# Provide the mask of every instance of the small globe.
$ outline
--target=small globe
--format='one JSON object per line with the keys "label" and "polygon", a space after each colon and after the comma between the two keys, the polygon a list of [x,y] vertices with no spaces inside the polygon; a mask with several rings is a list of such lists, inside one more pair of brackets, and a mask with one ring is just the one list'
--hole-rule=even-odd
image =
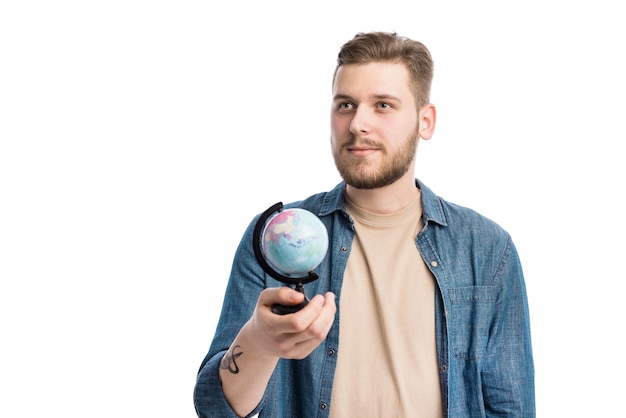
{"label": "small globe", "polygon": [[326,227],[318,217],[309,211],[299,208],[283,209],[274,215],[266,222],[261,237],[261,249],[263,256],[270,266],[283,275],[297,277],[308,274],[320,264],[327,252],[329,240]]}

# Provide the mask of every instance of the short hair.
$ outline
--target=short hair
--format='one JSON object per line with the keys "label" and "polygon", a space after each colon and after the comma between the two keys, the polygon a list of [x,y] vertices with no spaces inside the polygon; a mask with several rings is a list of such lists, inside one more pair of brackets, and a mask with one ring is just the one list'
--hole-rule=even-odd
{"label": "short hair", "polygon": [[351,64],[364,64],[374,62],[381,62],[402,63],[407,67],[410,77],[410,84],[413,89],[418,108],[428,104],[430,100],[430,92],[433,75],[433,60],[427,47],[422,43],[399,35],[395,33],[381,32],[371,32],[367,33],[359,33],[341,47],[337,60],[337,66],[333,75],[333,84],[336,77],[337,72],[341,66]]}

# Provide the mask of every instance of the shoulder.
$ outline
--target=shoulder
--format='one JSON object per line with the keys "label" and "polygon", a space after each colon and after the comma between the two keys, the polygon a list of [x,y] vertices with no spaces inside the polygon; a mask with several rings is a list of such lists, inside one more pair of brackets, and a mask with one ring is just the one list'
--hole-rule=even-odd
{"label": "shoulder", "polygon": [[485,243],[490,241],[497,245],[504,244],[511,239],[507,231],[492,219],[471,208],[449,201],[437,195],[424,185],[419,183],[422,192],[423,210],[424,221],[436,231],[454,238],[455,240],[464,241],[477,239]]}
{"label": "shoulder", "polygon": [[442,205],[449,227],[453,229],[468,230],[497,235],[508,236],[508,234],[503,227],[490,218],[480,213],[473,209],[441,199]]}

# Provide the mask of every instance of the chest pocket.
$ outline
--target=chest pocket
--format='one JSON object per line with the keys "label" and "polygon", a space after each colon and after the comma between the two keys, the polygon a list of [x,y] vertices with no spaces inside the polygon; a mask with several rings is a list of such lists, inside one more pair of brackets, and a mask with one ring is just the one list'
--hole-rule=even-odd
{"label": "chest pocket", "polygon": [[450,288],[449,292],[451,307],[448,317],[451,349],[452,354],[458,359],[475,360],[484,357],[490,334],[493,330],[495,313],[501,287],[495,286],[466,286],[468,287]]}

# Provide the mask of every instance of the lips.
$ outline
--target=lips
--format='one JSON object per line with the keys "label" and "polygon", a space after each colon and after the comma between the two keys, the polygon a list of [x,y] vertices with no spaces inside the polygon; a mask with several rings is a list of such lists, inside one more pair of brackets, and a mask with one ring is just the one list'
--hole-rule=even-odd
{"label": "lips", "polygon": [[346,148],[349,153],[354,156],[360,157],[364,157],[372,154],[378,151],[378,147],[366,146],[348,146]]}

